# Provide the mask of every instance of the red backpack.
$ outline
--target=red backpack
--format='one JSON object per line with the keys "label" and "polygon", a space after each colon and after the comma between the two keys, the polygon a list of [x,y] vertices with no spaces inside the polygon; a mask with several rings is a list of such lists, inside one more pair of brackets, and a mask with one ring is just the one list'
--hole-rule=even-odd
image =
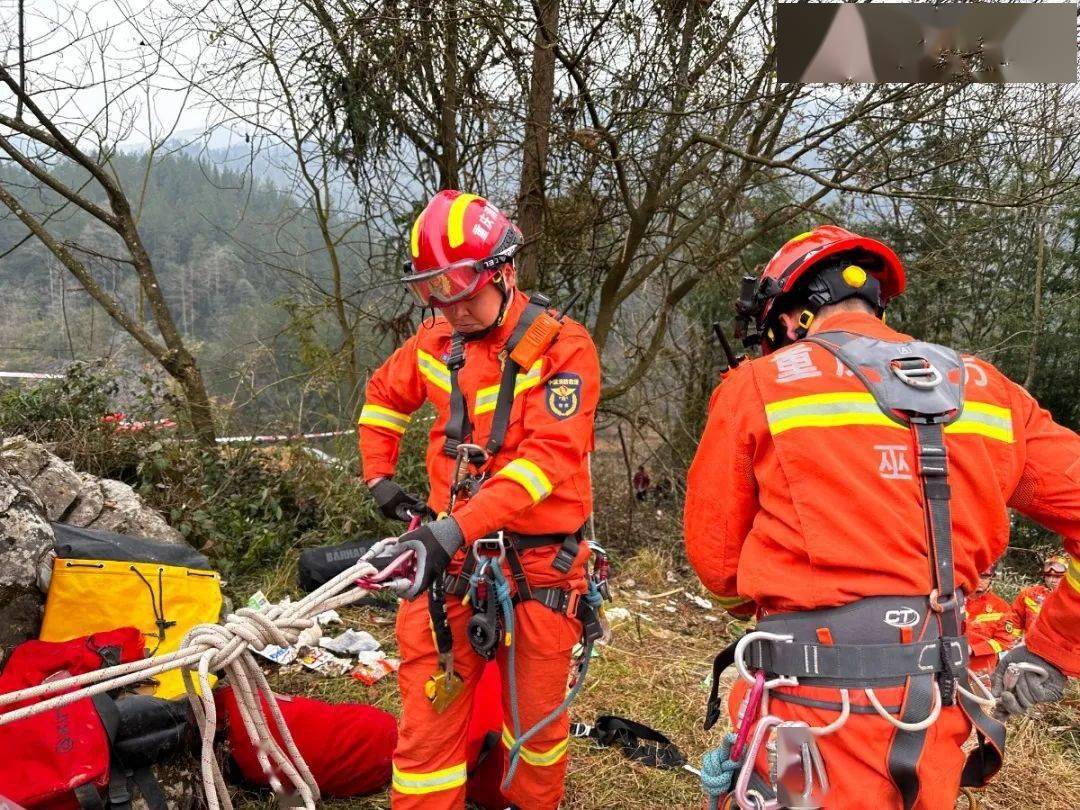
{"label": "red backpack", "polygon": [[[0,726],[0,796],[28,808],[54,810],[102,805],[110,776],[109,744],[116,731],[119,714],[113,701],[103,694],[100,699],[84,698],[67,706]],[[0,676],[0,693],[7,693],[116,664],[139,660],[145,656],[143,635],[136,628],[122,628],[64,642],[28,641],[14,649]],[[1,714],[38,701],[29,701],[0,707]]]}

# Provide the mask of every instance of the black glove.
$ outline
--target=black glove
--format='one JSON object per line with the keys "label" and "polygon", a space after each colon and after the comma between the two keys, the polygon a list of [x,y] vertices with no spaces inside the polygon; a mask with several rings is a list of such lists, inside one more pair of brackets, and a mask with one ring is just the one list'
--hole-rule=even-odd
{"label": "black glove", "polygon": [[389,478],[382,478],[369,488],[372,496],[385,517],[402,521],[408,523],[413,515],[434,518],[435,514],[423,500],[406,492]]}
{"label": "black glove", "polygon": [[464,544],[464,538],[455,519],[448,517],[422,526],[401,536],[398,541],[398,550],[412,550],[415,555],[415,571],[411,586],[401,595],[407,599],[412,600],[429,588],[434,579],[446,570],[454,554]]}
{"label": "black glove", "polygon": [[999,700],[993,715],[998,719],[1004,721],[1014,716],[1021,716],[1037,703],[1054,702],[1062,699],[1066,680],[1065,675],[1055,666],[1029,650],[1023,645],[1019,645],[1002,656],[992,676],[992,694]]}

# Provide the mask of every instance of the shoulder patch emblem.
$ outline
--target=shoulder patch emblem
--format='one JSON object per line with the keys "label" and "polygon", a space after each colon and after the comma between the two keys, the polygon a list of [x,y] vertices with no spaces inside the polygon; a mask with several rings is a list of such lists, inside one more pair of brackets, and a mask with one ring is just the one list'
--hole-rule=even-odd
{"label": "shoulder patch emblem", "polygon": [[579,375],[571,373],[559,373],[549,379],[546,386],[546,405],[549,412],[558,419],[566,419],[575,414],[580,406],[580,389],[582,382]]}

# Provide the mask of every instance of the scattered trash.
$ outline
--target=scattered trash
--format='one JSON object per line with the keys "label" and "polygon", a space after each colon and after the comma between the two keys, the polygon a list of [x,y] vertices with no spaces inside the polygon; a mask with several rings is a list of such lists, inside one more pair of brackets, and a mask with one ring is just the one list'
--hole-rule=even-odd
{"label": "scattered trash", "polygon": [[[297,656],[297,648],[289,647],[283,647],[272,644],[262,649],[257,649],[251,645],[247,645],[257,654],[279,665],[287,665],[293,662]],[[260,589],[250,596],[245,605],[249,608],[262,611],[273,605]]]}
{"label": "scattered trash", "polygon": [[358,631],[350,628],[335,637],[323,637],[318,640],[319,646],[339,655],[355,656],[363,652],[379,650],[381,645],[368,631]]}
{"label": "scattered trash", "polygon": [[628,620],[630,618],[631,614],[628,609],[620,607],[607,607],[604,612],[608,620],[613,623],[615,622]]}
{"label": "scattered trash", "polygon": [[639,612],[634,615],[636,615],[643,620],[650,622],[654,622],[654,619],[647,615]]}
{"label": "scattered trash", "polygon": [[628,577],[622,581],[623,586],[627,588],[632,588],[636,586],[636,581],[632,578]]}
{"label": "scattered trash", "polygon": [[343,620],[336,610],[332,609],[323,612],[316,615],[316,621],[319,625],[324,627],[333,624],[343,625]]}
{"label": "scattered trash", "polygon": [[716,616],[712,615],[708,615],[704,616],[705,620],[712,622],[718,622],[719,620]]}
{"label": "scattered trash", "polygon": [[360,662],[351,670],[351,676],[369,687],[389,674],[398,670],[400,663],[397,659],[388,658],[380,652],[376,653],[379,657],[367,657],[368,653],[373,653],[376,651],[361,654]]}
{"label": "scattered trash", "polygon": [[297,649],[290,647],[281,647],[277,645],[270,645],[260,650],[252,648],[254,652],[277,664],[284,666],[293,662],[297,656]]}
{"label": "scattered trash", "polygon": [[666,603],[664,607],[665,611],[673,614],[677,612],[676,606],[670,603]]}
{"label": "scattered trash", "polygon": [[712,610],[713,606],[712,602],[704,598],[684,590],[687,599],[699,607],[708,610]]}
{"label": "scattered trash", "polygon": [[297,648],[308,647],[317,647],[322,637],[322,627],[317,623],[312,626],[301,631],[298,637],[296,644]]}
{"label": "scattered trash", "polygon": [[300,648],[298,660],[302,666],[326,677],[344,675],[350,671],[352,665],[350,661],[338,657],[319,647],[308,646]]}
{"label": "scattered trash", "polygon": [[665,578],[667,582],[672,583],[678,583],[679,579],[674,571],[668,570],[666,574]]}

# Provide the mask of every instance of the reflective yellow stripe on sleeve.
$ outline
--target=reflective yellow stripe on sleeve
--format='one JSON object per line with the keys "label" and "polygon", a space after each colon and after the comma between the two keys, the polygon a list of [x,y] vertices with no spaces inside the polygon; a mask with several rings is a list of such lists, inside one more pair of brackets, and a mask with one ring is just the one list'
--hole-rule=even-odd
{"label": "reflective yellow stripe on sleeve", "polygon": [[392,770],[392,785],[394,790],[400,793],[410,795],[420,795],[457,788],[465,784],[467,776],[466,763],[463,762],[448,768],[431,772],[408,772],[400,770],[395,763]]}
{"label": "reflective yellow stripe on sleeve", "polygon": [[533,462],[524,458],[518,458],[506,465],[494,474],[509,478],[524,488],[532,499],[534,504],[549,496],[553,490],[553,486],[546,474]]}
{"label": "reflective yellow stripe on sleeve", "polygon": [[[515,398],[523,392],[540,384],[541,380],[542,359],[536,361],[526,373],[520,373],[516,375],[515,380],[514,394]],[[479,390],[476,395],[474,414],[480,414],[495,411],[500,385],[496,384]]]}
{"label": "reflective yellow stripe on sleeve", "polygon": [[990,648],[996,653],[1002,653],[1003,649],[1002,645],[994,639],[988,639],[987,643]]}
{"label": "reflective yellow stripe on sleeve", "polygon": [[358,420],[359,425],[387,428],[400,434],[404,433],[412,418],[411,415],[395,411],[387,407],[371,403],[365,403]]}
{"label": "reflective yellow stripe on sleeve", "polygon": [[1068,583],[1075,591],[1080,592],[1080,560],[1070,556],[1070,561],[1065,578]]}
{"label": "reflective yellow stripe on sleeve", "polygon": [[418,369],[423,376],[437,387],[449,393],[450,389],[450,373],[448,367],[423,350],[418,348],[417,353]]}
{"label": "reflective yellow stripe on sleeve", "polygon": [[980,623],[990,622],[1000,620],[1005,614],[998,612],[994,613],[992,612],[988,612],[976,615],[973,622]]}
{"label": "reflective yellow stripe on sleeve", "polygon": [[[569,736],[545,751],[538,751],[523,745],[520,749],[520,758],[530,765],[537,767],[546,767],[556,764],[565,757],[569,741]],[[513,747],[515,740],[510,729],[503,725],[502,742],[508,750]]]}

